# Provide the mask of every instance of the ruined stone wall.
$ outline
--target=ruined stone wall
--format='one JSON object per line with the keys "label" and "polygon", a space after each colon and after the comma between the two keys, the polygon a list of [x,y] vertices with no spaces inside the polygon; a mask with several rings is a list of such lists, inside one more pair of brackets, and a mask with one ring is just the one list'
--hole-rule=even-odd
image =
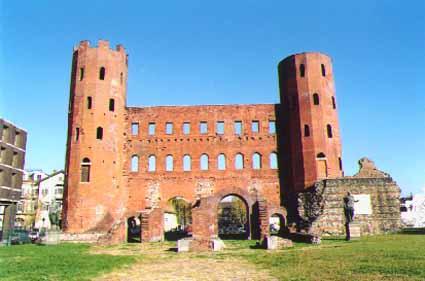
{"label": "ruined stone wall", "polygon": [[372,214],[356,214],[356,207],[354,221],[360,223],[362,235],[375,234],[396,231],[400,228],[400,205],[399,201],[400,193],[400,189],[391,177],[372,177],[368,178],[348,177],[323,180],[319,182],[311,189],[298,195],[298,211],[301,218],[300,222],[300,226],[310,232],[326,235],[345,235],[345,220],[343,208],[343,199],[349,191],[354,196],[361,194],[370,196]]}
{"label": "ruined stone wall", "polygon": [[[179,196],[192,203],[198,198],[215,194],[226,189],[239,188],[255,195],[259,193],[266,198],[269,203],[276,206],[280,206],[280,190],[278,170],[270,167],[270,153],[277,153],[276,134],[269,132],[269,121],[275,121],[275,105],[219,105],[217,106],[174,106],[135,108],[129,108],[126,119],[127,131],[127,139],[125,149],[124,173],[127,180],[129,198],[128,199],[128,214],[136,213],[147,207],[157,207],[166,208],[170,199]],[[238,152],[244,155],[244,168],[239,170],[235,168],[235,156]],[[208,170],[200,170],[200,158],[202,154],[208,154],[209,164]],[[259,153],[261,157],[261,169],[252,169],[253,162],[252,158],[254,153]],[[191,171],[183,171],[183,158],[186,154],[191,157]],[[225,154],[226,164],[225,170],[218,170],[218,154]],[[156,171],[148,171],[148,157],[152,155],[156,157]],[[138,171],[131,171],[131,158],[134,154],[139,156]],[[173,158],[173,171],[166,171],[166,158],[170,154]],[[234,121],[242,121],[243,130],[240,135],[235,134]],[[252,121],[259,121],[259,131],[253,133],[251,129]],[[167,122],[173,123],[173,130],[171,134],[166,134],[165,127]],[[218,121],[224,122],[224,133],[217,132],[216,127]],[[200,133],[200,122],[206,122],[208,128],[207,133]],[[148,127],[149,123],[155,123],[155,134],[149,135]],[[190,123],[190,133],[184,135],[183,128],[183,123]],[[131,127],[136,122],[139,128],[137,135],[132,134]]]}

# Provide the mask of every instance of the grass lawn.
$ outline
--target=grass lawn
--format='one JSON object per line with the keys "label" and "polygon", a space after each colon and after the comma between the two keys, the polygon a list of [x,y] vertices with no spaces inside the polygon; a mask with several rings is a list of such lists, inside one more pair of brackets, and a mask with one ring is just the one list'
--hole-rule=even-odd
{"label": "grass lawn", "polygon": [[[175,247],[175,242],[134,244],[126,244],[114,246],[93,246],[73,244],[64,244],[57,246],[45,246],[27,245],[7,247],[0,247],[0,280],[89,280],[100,278],[97,280],[125,280],[125,276],[131,277],[140,276],[130,280],[293,280],[325,281],[352,280],[370,281],[375,280],[425,280],[425,234],[395,234],[370,237],[365,237],[360,240],[347,242],[339,238],[324,238],[321,245],[296,244],[293,248],[273,252],[254,248],[255,241],[225,241],[226,248],[223,252],[183,253],[178,254],[168,249]],[[169,279],[169,276],[176,276],[176,271],[181,275],[175,279]],[[244,278],[232,279],[238,276],[244,276]]]}

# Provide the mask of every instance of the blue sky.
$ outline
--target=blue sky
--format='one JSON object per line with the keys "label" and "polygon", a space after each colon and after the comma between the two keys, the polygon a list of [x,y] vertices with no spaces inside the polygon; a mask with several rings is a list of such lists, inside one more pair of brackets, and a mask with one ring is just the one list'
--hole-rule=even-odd
{"label": "blue sky", "polygon": [[390,173],[399,184],[404,194],[416,193],[425,187],[425,12],[425,1],[371,1],[208,1],[115,1],[2,1],[0,5],[0,116],[28,129],[29,135],[25,168],[41,168],[47,171],[64,168],[69,88],[72,48],[81,40],[88,39],[94,45],[98,39],[108,39],[113,46],[123,43],[129,54],[128,105],[141,105],[259,103],[278,103],[277,62],[291,54],[306,51],[319,51],[330,55],[333,59],[338,107],[343,146],[343,161],[346,174],[354,174],[357,170],[357,160],[364,156],[372,158],[380,169]]}

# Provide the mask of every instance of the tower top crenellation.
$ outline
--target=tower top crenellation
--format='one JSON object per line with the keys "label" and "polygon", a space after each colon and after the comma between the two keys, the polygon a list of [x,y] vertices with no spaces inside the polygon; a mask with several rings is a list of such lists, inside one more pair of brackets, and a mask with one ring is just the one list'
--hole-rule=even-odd
{"label": "tower top crenellation", "polygon": [[90,41],[88,40],[81,40],[78,46],[74,46],[74,51],[78,50],[79,49],[97,48],[101,48],[105,49],[108,48],[113,51],[121,52],[125,52],[125,49],[123,45],[121,44],[117,44],[115,48],[115,50],[111,48],[108,40],[99,39],[96,46],[91,47],[90,45]]}

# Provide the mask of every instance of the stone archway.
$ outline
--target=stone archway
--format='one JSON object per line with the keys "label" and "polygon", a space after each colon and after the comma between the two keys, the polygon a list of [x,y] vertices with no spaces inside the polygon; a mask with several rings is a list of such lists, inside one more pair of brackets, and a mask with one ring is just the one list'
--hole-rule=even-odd
{"label": "stone archway", "polygon": [[192,206],[191,202],[180,196],[175,196],[167,200],[167,204],[164,210],[164,236],[166,240],[171,241],[177,241],[178,239],[191,236],[192,232],[191,228],[192,222],[192,213],[191,215]]}
{"label": "stone archway", "polygon": [[250,217],[249,208],[247,203],[243,198],[238,195],[230,194],[223,197],[219,202],[217,208],[218,215],[217,213],[218,234],[221,239],[233,239],[242,240],[250,238]]}
{"label": "stone archway", "polygon": [[134,216],[130,216],[132,217],[127,218],[127,224],[126,222],[127,230],[127,242],[130,243],[141,243],[141,222],[140,217]]}

